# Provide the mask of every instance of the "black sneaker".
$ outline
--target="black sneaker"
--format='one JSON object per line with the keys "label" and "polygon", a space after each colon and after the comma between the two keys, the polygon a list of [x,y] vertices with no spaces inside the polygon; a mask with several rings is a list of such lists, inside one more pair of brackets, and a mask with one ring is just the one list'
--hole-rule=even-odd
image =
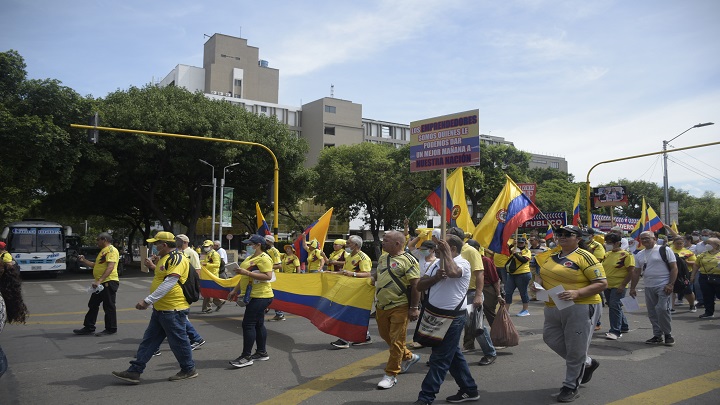
{"label": "black sneaker", "polygon": [[667,346],[673,346],[675,343],[675,339],[670,335],[665,335],[664,345]]}
{"label": "black sneaker", "polygon": [[121,371],[119,372],[113,371],[112,374],[115,377],[121,380],[134,384],[139,384],[140,382],[140,373],[127,371]]}
{"label": "black sneaker", "polygon": [[331,343],[331,345],[339,349],[346,349],[350,347],[350,344],[347,342],[341,339],[339,339],[336,341]]}
{"label": "black sneaker", "polygon": [[106,329],[107,330],[100,331],[102,332],[95,333],[95,336],[100,337],[105,336],[112,335],[116,333],[116,331],[110,331]]}
{"label": "black sneaker", "polygon": [[470,393],[462,391],[458,391],[458,393],[454,395],[447,397],[445,401],[452,403],[457,403],[469,401],[477,401],[480,397],[479,392]]}
{"label": "black sneaker", "polygon": [[260,352],[256,351],[251,357],[252,360],[262,361],[266,361],[270,359],[270,358],[267,352]]}
{"label": "black sneaker", "polygon": [[193,342],[191,344],[191,350],[195,350],[206,343],[204,339],[200,339],[199,341]]}
{"label": "black sneaker", "polygon": [[[703,314],[698,317],[701,319],[710,319],[714,318],[714,314],[703,313]],[[698,306],[699,308],[699,305]]]}
{"label": "black sneaker", "polygon": [[424,401],[420,400],[416,400],[412,405],[431,405],[431,403],[429,402]]}
{"label": "black sneaker", "polygon": [[160,356],[162,354],[160,350],[159,349],[153,353],[153,356]]}
{"label": "black sneaker", "polygon": [[370,336],[367,336],[365,340],[366,341],[358,342],[354,342],[353,341],[352,346],[360,346],[372,344],[372,340]]}
{"label": "black sneaker", "polygon": [[497,357],[495,356],[483,356],[479,362],[478,365],[483,366],[485,366],[493,364]]}
{"label": "black sneaker", "polygon": [[169,377],[169,381],[178,381],[186,379],[194,378],[198,376],[198,373],[195,368],[194,368],[189,371],[181,371],[176,374],[176,375]]}
{"label": "black sneaker", "polygon": [[96,330],[92,329],[86,327],[82,327],[84,328],[72,330],[74,331],[72,332],[77,335],[90,335],[94,333],[95,331]]}
{"label": "black sneaker", "polygon": [[236,359],[232,361],[230,361],[230,365],[237,368],[241,368],[253,365],[253,360],[250,355],[245,357],[241,356]]}
{"label": "black sneaker", "polygon": [[571,389],[567,387],[563,386],[560,392],[557,397],[557,401],[566,403],[567,402],[571,402],[578,398],[579,397],[578,390],[576,389]]}
{"label": "black sneaker", "polygon": [[659,336],[654,336],[654,337],[645,341],[646,344],[657,345],[663,344],[663,338]]}
{"label": "black sneaker", "polygon": [[591,365],[589,366],[586,365],[585,368],[581,381],[581,384],[585,384],[589,382],[590,382],[591,379],[594,371],[599,367],[599,363],[596,359],[591,359]]}

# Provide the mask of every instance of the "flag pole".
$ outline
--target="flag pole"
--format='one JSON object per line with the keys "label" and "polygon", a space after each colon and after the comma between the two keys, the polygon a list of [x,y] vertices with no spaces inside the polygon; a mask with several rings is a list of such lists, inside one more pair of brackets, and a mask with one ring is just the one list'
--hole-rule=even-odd
{"label": "flag pole", "polygon": [[[446,232],[447,208],[447,187],[446,183],[447,179],[447,169],[443,167],[441,178],[441,239],[445,241]],[[440,271],[444,271],[444,257],[443,260],[440,260]]]}

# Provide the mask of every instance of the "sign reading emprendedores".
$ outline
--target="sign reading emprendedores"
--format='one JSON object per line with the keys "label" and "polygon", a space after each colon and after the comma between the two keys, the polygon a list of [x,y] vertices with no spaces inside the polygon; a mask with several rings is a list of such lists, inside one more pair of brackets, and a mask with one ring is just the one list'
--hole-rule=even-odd
{"label": "sign reading emprendedores", "polygon": [[410,171],[413,172],[478,165],[480,158],[479,123],[479,109],[418,121],[411,122],[410,127],[411,138],[410,143]]}

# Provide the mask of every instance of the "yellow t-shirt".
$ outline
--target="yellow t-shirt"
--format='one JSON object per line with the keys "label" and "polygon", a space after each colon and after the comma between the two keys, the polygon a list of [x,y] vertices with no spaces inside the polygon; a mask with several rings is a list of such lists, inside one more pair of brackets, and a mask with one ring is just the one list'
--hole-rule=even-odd
{"label": "yellow t-shirt", "polygon": [[619,250],[618,252],[612,251],[607,252],[602,264],[607,278],[608,288],[620,288],[623,282],[627,276],[631,268],[634,268],[635,264],[635,260],[634,255],[624,250]]}
{"label": "yellow t-shirt", "polygon": [[358,272],[370,272],[372,267],[372,262],[370,258],[363,251],[358,251],[355,255],[346,254],[346,260],[342,270]]}
{"label": "yellow t-shirt", "polygon": [[516,270],[511,273],[508,269],[508,274],[517,275],[528,273],[531,271],[530,266],[530,259],[532,258],[532,254],[529,249],[525,248],[519,254],[529,260],[523,263],[515,258],[514,255],[509,258],[505,266],[506,269],[513,265],[516,266]]}
{"label": "yellow t-shirt", "polygon": [[[241,289],[240,294],[244,294],[246,286],[252,281],[252,290],[250,296],[252,298],[273,298],[274,296],[271,284],[270,282],[253,279],[248,276],[242,276],[240,281],[241,285]],[[246,258],[240,265],[241,268],[251,271],[257,271],[265,273],[273,271],[273,262],[269,255],[265,252],[259,254],[261,255]]]}
{"label": "yellow t-shirt", "polygon": [[605,256],[606,252],[606,250],[604,246],[598,242],[594,240],[587,244],[588,249],[586,250],[588,251],[594,255],[598,260],[598,261],[602,262]]}
{"label": "yellow t-shirt", "polygon": [[322,253],[318,248],[308,252],[307,263],[308,263],[307,270],[310,271],[319,271],[321,266]]}
{"label": "yellow t-shirt", "polygon": [[213,249],[210,249],[210,251],[206,253],[205,259],[201,261],[201,264],[210,272],[217,277],[219,277],[219,271],[221,260],[219,253]]}
{"label": "yellow t-shirt", "polygon": [[476,271],[481,270],[485,270],[482,261],[482,256],[478,250],[467,244],[464,244],[461,250],[461,257],[468,261],[470,264],[471,273],[471,277],[468,288],[470,291],[476,289]]}
{"label": "yellow t-shirt", "polygon": [[720,274],[720,253],[712,254],[708,252],[704,252],[697,256],[697,263],[699,267],[698,271],[702,274]]}
{"label": "yellow t-shirt", "polygon": [[278,264],[282,263],[281,254],[277,248],[273,247],[272,247],[265,252],[269,255],[272,260],[273,264]]}
{"label": "yellow t-shirt", "polygon": [[[420,277],[419,270],[419,264],[412,254],[404,252],[396,256],[390,256],[386,254],[381,255],[378,261],[376,288],[377,308],[384,310],[388,310],[399,306],[408,304],[407,296],[389,273],[391,270],[396,278],[409,290],[410,280],[417,279]],[[388,267],[388,256],[389,258],[389,270]]]}
{"label": "yellow t-shirt", "polygon": [[684,247],[678,250],[675,249],[674,246],[670,246],[672,251],[677,254],[681,257],[684,258],[688,265],[689,270],[692,270],[692,265],[696,262],[697,258],[695,254],[691,251],[689,249],[685,248]]}
{"label": "yellow t-shirt", "polygon": [[[344,249],[340,249],[338,250],[334,250],[330,255],[328,258],[329,261],[345,261],[345,253],[346,253]],[[333,265],[333,269],[329,269],[329,270],[334,271],[338,271],[342,270],[342,267],[340,266],[335,267],[335,265]]]}
{"label": "yellow t-shirt", "polygon": [[282,254],[281,261],[282,265],[281,269],[283,273],[296,273],[300,265],[299,259],[296,255],[292,254],[290,255],[286,254]]}
{"label": "yellow t-shirt", "polygon": [[[176,250],[175,250],[160,258],[155,268],[153,280],[151,286],[151,291],[154,291],[164,280],[169,274],[178,274],[180,283],[186,283],[189,272],[189,261],[184,255]],[[189,305],[185,298],[180,286],[177,282],[170,291],[163,297],[152,305],[155,309],[161,311],[184,310],[189,308]]]}
{"label": "yellow t-shirt", "polygon": [[[579,248],[565,257],[561,257],[560,253],[554,254],[550,252],[544,252],[537,255],[536,260],[540,268],[540,274],[543,288],[549,290],[559,285],[563,285],[565,290],[576,290],[580,288],[588,286],[592,281],[606,278],[603,267],[591,253],[585,250]],[[577,304],[596,304],[602,302],[599,293],[592,296],[573,300]],[[551,307],[556,306],[552,300],[545,304]]]}
{"label": "yellow t-shirt", "polygon": [[93,269],[93,277],[97,282],[107,269],[109,263],[114,263],[114,268],[108,277],[103,281],[119,281],[117,270],[119,259],[119,252],[113,245],[109,245],[101,250],[97,255]]}

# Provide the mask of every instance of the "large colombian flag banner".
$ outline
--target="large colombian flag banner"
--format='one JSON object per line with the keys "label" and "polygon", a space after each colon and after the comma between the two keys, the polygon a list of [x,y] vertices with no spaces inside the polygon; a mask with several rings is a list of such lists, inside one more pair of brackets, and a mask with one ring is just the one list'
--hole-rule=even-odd
{"label": "large colombian flag banner", "polygon": [[506,255],[510,255],[507,242],[515,231],[526,221],[531,219],[540,211],[510,177],[506,175],[506,184],[496,199],[474,231],[473,238],[479,242],[481,246],[486,247],[495,252],[500,252]]}
{"label": "large colombian flag banner", "polygon": [[302,234],[292,243],[295,248],[295,251],[301,263],[301,267],[304,271],[307,261],[308,253],[305,249],[305,245],[302,240],[309,241],[316,239],[318,242],[318,248],[322,251],[330,224],[333,209],[332,207],[316,221],[306,228]]}
{"label": "large colombian flag banner", "polygon": [[[276,281],[272,283],[274,298],[270,308],[305,317],[322,332],[353,342],[365,341],[375,290],[368,278],[353,278],[327,273],[292,274],[276,272]],[[240,274],[230,279],[222,279],[215,276],[203,267],[201,274],[201,294],[205,297],[226,299],[228,294],[241,279]]]}
{"label": "large colombian flag banner", "polygon": [[[464,186],[464,181],[462,167],[458,167],[452,174],[447,177],[446,184],[446,219],[453,226],[458,226],[466,232],[472,232],[475,228],[469,213]],[[427,200],[438,214],[442,214],[442,210],[441,205],[442,203],[440,185],[436,190],[427,197]]]}

